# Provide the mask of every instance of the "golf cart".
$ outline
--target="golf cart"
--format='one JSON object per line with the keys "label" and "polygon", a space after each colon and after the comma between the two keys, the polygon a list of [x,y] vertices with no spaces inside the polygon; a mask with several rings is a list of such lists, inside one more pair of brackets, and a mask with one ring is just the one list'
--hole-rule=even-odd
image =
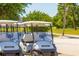
{"label": "golf cart", "polygon": [[[4,20],[6,21],[3,20],[1,21],[0,22],[0,55],[5,56],[15,56],[13,55],[17,56],[15,55],[20,55],[20,50],[21,52],[19,45],[19,41],[18,36],[19,38],[18,33],[18,29],[17,31],[18,26],[14,26],[14,23],[16,23],[16,21],[12,21]],[[14,29],[15,27],[16,29],[17,30]]]}
{"label": "golf cart", "polygon": [[[22,26],[23,24],[24,26],[23,25],[24,29],[24,34],[22,39],[20,43],[20,46],[24,55],[28,55],[37,56],[47,56],[45,55],[50,56],[56,56],[57,54],[57,50],[55,45],[53,41],[52,27],[52,23],[51,22],[37,21],[26,21],[28,22],[23,22]],[[45,31],[48,29],[50,29],[50,32],[48,31],[49,32]],[[43,29],[47,29],[45,30]]]}

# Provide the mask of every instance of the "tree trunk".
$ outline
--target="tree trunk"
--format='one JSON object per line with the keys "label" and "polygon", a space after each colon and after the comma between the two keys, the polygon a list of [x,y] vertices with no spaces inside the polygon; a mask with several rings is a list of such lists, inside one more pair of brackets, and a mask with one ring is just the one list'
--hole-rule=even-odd
{"label": "tree trunk", "polygon": [[64,36],[64,32],[66,23],[66,14],[65,7],[64,5],[64,10],[63,21],[63,29],[62,36]]}
{"label": "tree trunk", "polygon": [[62,36],[64,36],[64,33],[66,25],[66,18],[67,12],[66,8],[67,8],[64,4],[64,9],[63,20],[63,27]]}
{"label": "tree trunk", "polygon": [[72,19],[73,24],[73,28],[76,30],[77,29],[76,26],[76,22],[75,11],[73,11],[73,21]]}
{"label": "tree trunk", "polygon": [[73,26],[74,30],[78,29],[76,28],[75,19],[73,19],[72,23],[73,21]]}

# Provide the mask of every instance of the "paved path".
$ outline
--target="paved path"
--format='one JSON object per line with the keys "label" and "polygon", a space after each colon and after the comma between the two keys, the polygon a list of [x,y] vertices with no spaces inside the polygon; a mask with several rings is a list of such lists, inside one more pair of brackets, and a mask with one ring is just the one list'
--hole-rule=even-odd
{"label": "paved path", "polygon": [[77,38],[78,39],[74,38],[64,37],[60,37],[56,38],[55,36],[54,41],[56,45],[57,49],[57,50],[59,54],[59,55],[64,56],[79,56],[79,39]]}

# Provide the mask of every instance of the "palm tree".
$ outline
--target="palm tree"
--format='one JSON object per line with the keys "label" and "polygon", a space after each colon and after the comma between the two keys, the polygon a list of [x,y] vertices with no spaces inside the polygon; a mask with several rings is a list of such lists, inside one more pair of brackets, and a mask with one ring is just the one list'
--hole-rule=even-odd
{"label": "palm tree", "polygon": [[66,20],[68,8],[66,5],[67,4],[61,4],[64,6],[64,10],[63,19],[63,29],[62,36],[64,36],[64,31],[66,27]]}
{"label": "palm tree", "polygon": [[71,16],[72,14],[72,19],[71,20],[73,24],[74,29],[76,30],[76,16],[75,16],[77,11],[79,10],[76,10],[76,6],[78,6],[74,3],[70,4],[71,3],[63,3],[61,4],[63,8],[62,14],[63,16],[63,27],[62,36],[64,36],[64,32],[66,27],[67,21],[70,19],[67,19],[68,15]]}

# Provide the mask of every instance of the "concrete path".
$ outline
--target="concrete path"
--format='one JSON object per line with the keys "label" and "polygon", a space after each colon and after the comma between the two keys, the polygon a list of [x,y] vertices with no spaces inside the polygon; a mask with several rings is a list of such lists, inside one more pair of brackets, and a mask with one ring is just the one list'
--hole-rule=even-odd
{"label": "concrete path", "polygon": [[57,50],[59,54],[59,56],[79,56],[79,39],[77,38],[78,39],[74,38],[64,37],[55,37],[54,39],[55,45],[56,43]]}

